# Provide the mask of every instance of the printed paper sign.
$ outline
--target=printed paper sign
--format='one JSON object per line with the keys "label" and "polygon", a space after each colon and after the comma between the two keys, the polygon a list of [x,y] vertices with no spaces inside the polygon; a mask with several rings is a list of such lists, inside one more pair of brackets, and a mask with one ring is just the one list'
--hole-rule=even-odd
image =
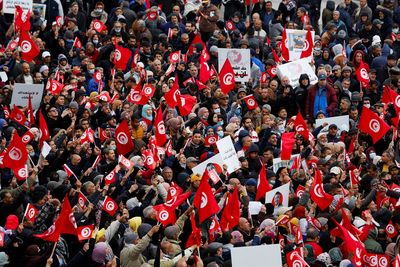
{"label": "printed paper sign", "polygon": [[218,48],[218,65],[220,72],[223,65],[226,59],[228,58],[230,62],[235,73],[235,82],[248,82],[251,76],[251,67],[250,63],[251,59],[250,54],[250,49],[234,49]]}

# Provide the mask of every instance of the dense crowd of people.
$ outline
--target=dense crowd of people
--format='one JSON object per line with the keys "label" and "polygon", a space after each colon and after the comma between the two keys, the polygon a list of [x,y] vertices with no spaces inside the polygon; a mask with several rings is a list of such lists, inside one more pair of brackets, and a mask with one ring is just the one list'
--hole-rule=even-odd
{"label": "dense crowd of people", "polygon": [[[15,6],[15,13],[0,15],[0,153],[0,266],[120,266],[124,267],[167,266],[231,266],[236,248],[280,244],[282,266],[350,267],[354,266],[400,266],[400,201],[400,161],[398,132],[400,108],[400,7],[398,1],[346,0],[338,4],[330,0],[322,8],[321,1],[283,0],[275,7],[271,1],[216,0],[158,1],[148,0],[124,1],[120,0],[94,1],[45,0],[32,2],[46,6],[45,16],[38,9],[28,10]],[[290,30],[301,30],[303,37],[313,32],[309,61],[316,78],[314,82],[308,73],[297,73],[294,79],[285,73],[276,73],[277,67],[288,62],[286,33]],[[218,55],[221,48],[250,50],[250,72],[246,82],[226,81]],[[219,153],[216,141],[227,137],[231,139],[240,165],[231,172],[226,164],[206,168],[201,174],[192,170]],[[33,94],[26,99],[26,105],[12,105],[21,95],[13,94],[14,90],[29,85],[42,85],[43,95],[38,103]],[[278,193],[266,203],[266,193],[289,184],[289,195]],[[326,119],[317,126],[317,120],[347,115],[349,122],[343,126]],[[270,266],[261,257],[258,262],[255,266]]]}

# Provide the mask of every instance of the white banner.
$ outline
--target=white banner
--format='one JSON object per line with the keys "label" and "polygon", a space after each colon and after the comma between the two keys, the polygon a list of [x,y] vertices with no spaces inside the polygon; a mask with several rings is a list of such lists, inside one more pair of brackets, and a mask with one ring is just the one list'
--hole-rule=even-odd
{"label": "white banner", "polygon": [[250,54],[250,49],[236,49],[218,48],[218,72],[220,72],[225,61],[228,58],[230,62],[235,73],[235,82],[248,82],[251,76],[251,70],[250,63],[251,59]]}
{"label": "white banner", "polygon": [[192,169],[193,173],[194,174],[198,174],[203,175],[204,172],[208,165],[213,165],[217,173],[221,173],[223,169],[223,162],[220,153],[217,154],[207,160],[202,162]]}
{"label": "white banner", "polygon": [[21,8],[25,11],[29,10],[28,9],[32,10],[33,0],[3,0],[3,9],[4,13],[13,14],[15,13],[15,6],[21,6]]}
{"label": "white banner", "polygon": [[280,207],[288,207],[289,200],[290,184],[291,183],[288,183],[266,193],[265,201],[267,201],[264,203],[271,203],[275,208]]}
{"label": "white banner", "polygon": [[240,168],[240,163],[231,138],[232,137],[228,136],[220,140],[218,140],[216,144],[222,158],[223,163],[227,165],[228,169],[227,168],[228,173],[231,173]]}
{"label": "white banner", "polygon": [[260,267],[264,266],[271,267],[282,267],[282,263],[280,245],[278,244],[274,244],[272,245],[265,245],[245,247],[235,247],[231,249],[232,267]]}
{"label": "white banner", "polygon": [[[306,37],[307,30],[302,30],[286,29],[287,39],[286,45],[288,48],[290,61],[294,61],[300,59],[300,58],[302,51],[308,49],[309,45],[311,45],[307,42]],[[312,39],[314,44],[314,39],[315,33],[314,31],[311,31]],[[310,61],[311,57],[307,60]]]}
{"label": "white banner", "polygon": [[276,173],[280,167],[286,167],[290,168],[292,165],[294,161],[295,157],[296,157],[300,154],[293,154],[295,155],[291,155],[291,159],[289,161],[285,160],[286,161],[281,160],[281,158],[274,158],[273,161],[273,171]]}
{"label": "white banner", "polygon": [[307,58],[303,58],[298,60],[281,65],[277,65],[277,74],[280,79],[282,79],[282,77],[286,76],[288,77],[290,81],[290,85],[294,88],[298,86],[299,84],[299,78],[301,74],[306,74],[308,75],[310,80],[310,84],[316,84],[318,80],[313,69],[309,64],[309,60]]}
{"label": "white banner", "polygon": [[11,103],[11,108],[15,104],[16,106],[25,107],[28,105],[28,100],[30,94],[31,96],[32,106],[34,110],[37,110],[40,106],[43,94],[44,86],[43,84],[28,84],[16,83],[14,88],[13,91]]}
{"label": "white banner", "polygon": [[342,131],[349,131],[349,116],[347,115],[343,115],[345,116],[338,116],[321,119],[317,119],[316,122],[316,127],[318,127],[324,124],[325,122],[329,124],[327,125],[335,124],[341,132]]}

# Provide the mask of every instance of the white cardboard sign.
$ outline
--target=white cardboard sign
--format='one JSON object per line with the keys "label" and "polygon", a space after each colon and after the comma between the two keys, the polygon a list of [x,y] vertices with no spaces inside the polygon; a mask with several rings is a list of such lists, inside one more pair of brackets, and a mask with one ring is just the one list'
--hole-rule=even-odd
{"label": "white cardboard sign", "polygon": [[31,96],[32,106],[34,110],[37,110],[40,106],[43,94],[44,86],[43,84],[28,84],[16,83],[14,88],[13,91],[11,103],[11,108],[14,104],[17,106],[26,107],[28,104],[28,100],[30,94]]}
{"label": "white cardboard sign", "polygon": [[3,0],[3,9],[4,13],[13,14],[15,13],[15,6],[21,6],[21,8],[25,11],[29,10],[28,9],[32,10],[33,2],[33,0]]}
{"label": "white cardboard sign", "polygon": [[309,66],[309,61],[307,58],[303,58],[298,60],[281,65],[277,65],[277,74],[279,78],[280,79],[281,79],[285,76],[289,77],[290,84],[293,88],[297,87],[299,84],[299,78],[301,74],[306,74],[308,75],[310,80],[310,84],[315,84],[319,81],[314,71],[310,65]]}
{"label": "white cardboard sign", "polygon": [[228,173],[231,173],[240,168],[240,163],[231,138],[232,137],[228,136],[220,140],[218,140],[216,144],[222,158],[223,163],[227,165],[228,169],[227,168]]}
{"label": "white cardboard sign", "polygon": [[251,59],[250,54],[250,49],[236,49],[218,48],[218,72],[220,72],[224,64],[226,59],[228,58],[230,62],[235,73],[235,82],[248,82],[251,76],[251,67],[250,63]]}
{"label": "white cardboard sign", "polygon": [[231,249],[232,265],[234,267],[266,267],[264,266],[273,267],[282,267],[282,263],[280,245],[278,244],[271,245],[265,245],[245,247],[235,247]]}
{"label": "white cardboard sign", "polygon": [[266,193],[265,201],[267,201],[264,203],[272,203],[276,209],[277,206],[278,207],[288,207],[289,200],[290,184],[291,183],[288,183]]}
{"label": "white cardboard sign", "polygon": [[326,122],[328,123],[328,125],[332,124],[336,124],[339,130],[343,131],[348,131],[349,129],[349,115],[346,115],[342,116],[338,116],[321,119],[317,119],[316,122],[316,127],[318,127],[322,125]]}

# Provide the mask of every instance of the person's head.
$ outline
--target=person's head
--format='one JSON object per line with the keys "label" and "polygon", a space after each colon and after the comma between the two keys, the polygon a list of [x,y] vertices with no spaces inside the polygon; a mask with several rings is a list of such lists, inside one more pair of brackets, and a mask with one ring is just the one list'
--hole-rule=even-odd
{"label": "person's head", "polygon": [[340,12],[336,10],[336,11],[333,12],[333,19],[334,21],[338,21],[340,18]]}
{"label": "person's head", "polygon": [[13,204],[14,200],[14,199],[10,191],[8,190],[4,190],[0,192],[0,197],[2,202],[9,205],[9,204]]}
{"label": "person's head", "polygon": [[30,75],[30,67],[28,63],[24,62],[23,64],[22,62],[22,70],[23,74],[27,76],[28,75]]}
{"label": "person's head", "polygon": [[241,217],[239,220],[239,224],[238,228],[246,232],[249,232],[251,230],[251,226],[249,222],[246,218]]}
{"label": "person's head", "polygon": [[318,74],[318,86],[321,87],[325,87],[327,83],[326,79],[327,79],[326,73],[322,72]]}

